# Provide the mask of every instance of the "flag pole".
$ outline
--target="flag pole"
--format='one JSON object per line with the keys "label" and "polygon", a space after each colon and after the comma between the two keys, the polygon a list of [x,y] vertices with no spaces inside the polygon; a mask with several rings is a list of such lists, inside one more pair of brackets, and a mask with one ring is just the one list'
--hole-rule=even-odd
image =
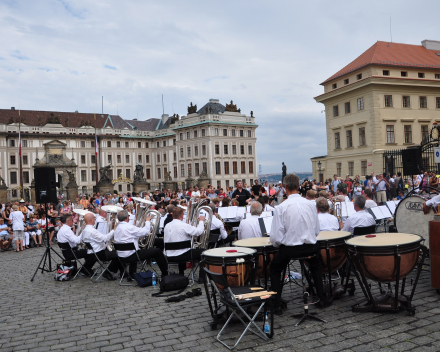
{"label": "flag pole", "polygon": [[98,184],[98,164],[99,160],[98,149],[97,132],[96,127],[96,117],[95,108],[94,111],[94,116],[95,134],[95,169],[96,177],[95,176],[96,187]]}
{"label": "flag pole", "polygon": [[19,105],[19,143],[18,141],[19,147],[19,164],[20,184],[20,188],[21,186],[20,194],[20,198],[23,199],[24,199],[23,177],[22,162],[21,142],[21,122],[20,103]]}

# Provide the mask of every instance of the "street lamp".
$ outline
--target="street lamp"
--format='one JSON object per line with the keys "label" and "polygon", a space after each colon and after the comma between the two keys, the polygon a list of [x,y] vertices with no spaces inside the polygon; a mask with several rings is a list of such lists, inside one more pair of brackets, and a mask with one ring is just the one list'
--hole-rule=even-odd
{"label": "street lamp", "polygon": [[322,165],[321,161],[318,161],[319,175],[319,182],[322,182],[321,177],[321,165]]}

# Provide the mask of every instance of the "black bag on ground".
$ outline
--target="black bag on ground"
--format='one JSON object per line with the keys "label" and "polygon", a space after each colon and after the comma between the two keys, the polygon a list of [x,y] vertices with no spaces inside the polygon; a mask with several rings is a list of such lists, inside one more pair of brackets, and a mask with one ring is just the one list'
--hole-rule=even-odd
{"label": "black bag on ground", "polygon": [[[189,283],[188,277],[178,274],[171,274],[163,277],[160,283],[160,291],[151,295],[154,297],[166,297],[179,294],[185,290]],[[162,293],[172,291],[178,291],[178,292],[166,295],[162,295]]]}
{"label": "black bag on ground", "polygon": [[152,284],[152,280],[153,272],[152,272],[148,270],[146,272],[142,272],[136,273],[133,274],[133,278],[135,279],[138,284],[139,287],[144,287],[151,286]]}

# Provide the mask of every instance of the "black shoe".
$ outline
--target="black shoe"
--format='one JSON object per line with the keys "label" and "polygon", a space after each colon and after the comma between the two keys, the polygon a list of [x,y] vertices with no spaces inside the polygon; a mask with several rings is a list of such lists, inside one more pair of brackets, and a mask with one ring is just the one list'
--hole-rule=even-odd
{"label": "black shoe", "polygon": [[321,298],[317,304],[317,308],[322,309],[328,307],[332,305],[332,300],[325,298]]}
{"label": "black shoe", "polygon": [[112,275],[108,272],[106,271],[102,276],[106,279],[110,281],[113,281],[117,279],[112,276],[114,275]]}
{"label": "black shoe", "polygon": [[273,312],[274,314],[279,316],[283,314],[283,311],[281,307],[274,307]]}

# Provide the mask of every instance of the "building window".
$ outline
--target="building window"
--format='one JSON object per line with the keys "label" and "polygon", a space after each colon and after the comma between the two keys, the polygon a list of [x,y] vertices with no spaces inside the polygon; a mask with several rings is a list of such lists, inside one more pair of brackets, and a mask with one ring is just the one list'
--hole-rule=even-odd
{"label": "building window", "polygon": [[120,163],[118,164],[122,163],[121,159],[121,155],[117,155],[117,163]]}
{"label": "building window", "polygon": [[187,156],[190,157],[191,157],[191,147],[187,147]]}
{"label": "building window", "polygon": [[245,154],[244,147],[244,145],[240,145],[240,154],[243,155]]}
{"label": "building window", "polygon": [[235,160],[233,163],[233,174],[238,174],[238,164]]}
{"label": "building window", "polygon": [[17,173],[15,172],[10,172],[10,183],[13,184],[17,184]]}
{"label": "building window", "polygon": [[236,132],[235,129],[232,129],[231,132],[231,136],[234,137],[235,137]]}
{"label": "building window", "polygon": [[337,132],[335,134],[335,149],[339,149],[341,148],[340,143],[340,134],[341,133]]}
{"label": "building window", "polygon": [[253,163],[251,160],[249,163],[249,173],[253,173]]}
{"label": "building window", "polygon": [[389,76],[390,73],[389,70],[383,70],[383,75],[385,76]]}
{"label": "building window", "polygon": [[24,171],[23,174],[23,183],[29,183],[29,173],[28,171]]}
{"label": "building window", "polygon": [[91,141],[91,148],[95,148],[95,141]]}
{"label": "building window", "polygon": [[362,73],[359,74],[355,77],[357,77],[357,81],[358,80],[362,79]]}
{"label": "building window", "polygon": [[402,103],[404,108],[410,108],[410,96],[403,96],[402,99]]}
{"label": "building window", "polygon": [[223,136],[227,136],[227,129],[223,129]]}
{"label": "building window", "polygon": [[244,137],[244,130],[240,130],[239,135],[241,136],[239,137]]}
{"label": "building window", "polygon": [[28,156],[27,155],[23,155],[23,159],[21,160],[23,160],[23,164],[26,165],[28,164]]}
{"label": "building window", "polygon": [[412,129],[411,125],[405,125],[404,128],[404,137],[405,143],[412,143]]}
{"label": "building window", "polygon": [[146,154],[145,158],[146,156],[146,163],[149,163],[150,161],[149,154]]}
{"label": "building window", "polygon": [[173,145],[176,145],[176,139],[173,139]]}
{"label": "building window", "polygon": [[206,155],[206,145],[202,145],[202,155]]}
{"label": "building window", "polygon": [[232,154],[235,155],[236,155],[236,145],[234,145],[236,144],[232,145]]}
{"label": "building window", "polygon": [[161,168],[157,168],[157,176],[158,180],[161,179]]}
{"label": "building window", "polygon": [[91,155],[91,164],[95,164],[96,162],[96,155]]}
{"label": "building window", "polygon": [[224,146],[224,154],[227,155],[228,153],[228,146],[226,143]]}
{"label": "building window", "polygon": [[139,154],[138,157],[138,162],[141,163],[142,163],[142,155]]}
{"label": "building window", "polygon": [[358,98],[357,101],[357,106],[358,110],[362,110],[364,109],[364,105],[363,96],[362,98]]}
{"label": "building window", "polygon": [[337,83],[333,83],[335,84],[332,84],[332,89],[336,89],[337,87]]}
{"label": "building window", "polygon": [[387,134],[387,143],[395,143],[394,140],[394,125],[388,125],[386,126]]}
{"label": "building window", "polygon": [[158,140],[156,143],[156,147],[159,148],[160,147],[160,143]]}
{"label": "building window", "polygon": [[350,84],[349,83],[349,79],[345,79],[344,81],[344,85]]}
{"label": "building window", "polygon": [[428,125],[422,125],[421,127],[422,137],[422,141],[428,140],[429,136],[428,127]]}
{"label": "building window", "polygon": [[174,166],[174,178],[177,178],[178,177],[178,173],[177,166]]}
{"label": "building window", "polygon": [[385,107],[392,107],[393,105],[392,99],[392,95],[386,95],[384,96],[385,102]]}
{"label": "building window", "polygon": [[218,128],[215,128],[214,131],[214,135],[217,136],[218,136],[219,133]]}
{"label": "building window", "polygon": [[206,134],[205,129],[202,129],[202,136],[203,138]]}
{"label": "building window", "polygon": [[339,109],[338,105],[334,106],[333,107],[333,115],[334,117],[338,117],[339,115]]}
{"label": "building window", "polygon": [[405,71],[401,71],[401,77],[407,77],[407,72]]}
{"label": "building window", "polygon": [[28,147],[28,141],[26,140],[22,140],[22,147]]}
{"label": "building window", "polygon": [[220,162],[215,162],[216,172],[217,175],[220,175],[221,173],[220,166]]}
{"label": "building window", "polygon": [[350,102],[347,102],[343,105],[345,105],[345,114],[349,114],[351,111]]}
{"label": "building window", "polygon": [[336,173],[339,178],[341,175],[341,163],[336,163]]}
{"label": "building window", "polygon": [[125,148],[129,148],[129,142],[125,142]]}
{"label": "building window", "polygon": [[365,132],[365,127],[360,127],[359,130],[359,144],[360,146],[364,146],[366,145]]}
{"label": "building window", "polygon": [[352,130],[347,130],[346,133],[347,144],[347,148],[349,148],[353,147],[352,140]]}
{"label": "building window", "polygon": [[138,143],[138,148],[142,148],[141,145],[143,143],[139,142]]}
{"label": "building window", "polygon": [[163,147],[166,147],[166,141],[163,141],[162,145],[163,143]]}
{"label": "building window", "polygon": [[180,133],[179,136],[179,140],[183,140],[183,133]]}
{"label": "building window", "polygon": [[81,155],[81,164],[85,164],[86,162],[86,156],[85,155]]}
{"label": "building window", "polygon": [[219,146],[217,143],[215,146],[215,154],[217,155],[221,154],[219,152]]}
{"label": "building window", "polygon": [[122,185],[118,185],[118,191],[121,192],[122,192]]}
{"label": "building window", "polygon": [[11,165],[15,165],[16,163],[16,159],[15,155],[10,155],[10,163]]}
{"label": "building window", "polygon": [[251,155],[252,155],[252,147],[250,144],[248,147],[248,154]]}
{"label": "building window", "polygon": [[440,97],[436,97],[436,108],[439,109],[440,109]]}
{"label": "building window", "polygon": [[107,141],[107,147],[110,148],[111,148],[111,141]]}
{"label": "building window", "polygon": [[163,156],[163,162],[164,162],[168,161],[166,159],[166,153],[164,153]]}
{"label": "building window", "polygon": [[195,176],[199,176],[200,172],[199,167],[199,163],[195,163]]}
{"label": "building window", "polygon": [[181,164],[181,177],[184,177],[185,172],[184,165],[185,164]]}
{"label": "building window", "polygon": [[224,166],[225,174],[229,174],[229,162],[224,162]]}
{"label": "building window", "polygon": [[192,165],[190,164],[188,164],[188,176],[191,175],[192,175]]}
{"label": "building window", "polygon": [[440,79],[440,74],[435,74],[435,79]]}
{"label": "building window", "polygon": [[420,108],[427,108],[427,97],[425,96],[420,96]]}
{"label": "building window", "polygon": [[81,170],[81,182],[87,182],[86,171],[87,170]]}
{"label": "building window", "polygon": [[91,170],[91,180],[92,182],[96,182],[96,170]]}
{"label": "building window", "polygon": [[197,138],[198,136],[198,131],[194,131],[193,134],[194,132],[194,138]]}
{"label": "building window", "polygon": [[122,169],[117,169],[117,177],[121,176],[122,174]]}
{"label": "building window", "polygon": [[354,162],[348,162],[348,174],[350,175],[354,175]]}
{"label": "building window", "polygon": [[130,157],[127,153],[125,160],[126,158],[126,163],[129,163],[130,161]]}
{"label": "building window", "polygon": [[111,164],[112,162],[112,155],[108,155],[107,157],[108,159],[108,163]]}
{"label": "building window", "polygon": [[202,165],[202,167],[203,171],[207,173],[207,162],[203,162]]}
{"label": "building window", "polygon": [[247,173],[246,172],[245,162],[243,160],[241,163],[241,173],[243,174]]}
{"label": "building window", "polygon": [[250,137],[251,137],[252,132],[250,131],[252,130],[248,130],[247,132],[247,136]]}
{"label": "building window", "polygon": [[157,154],[157,163],[160,163],[160,154]]}
{"label": "building window", "polygon": [[146,171],[146,177],[147,179],[151,179],[151,173],[150,168],[147,168]]}
{"label": "building window", "polygon": [[10,140],[9,143],[10,148],[11,147],[15,147],[15,140]]}
{"label": "building window", "polygon": [[130,178],[130,173],[131,175],[130,170],[131,169],[126,169],[126,177],[129,178]]}
{"label": "building window", "polygon": [[85,148],[85,143],[86,145],[85,141],[80,141],[80,146],[81,148]]}
{"label": "building window", "polygon": [[197,158],[198,155],[198,146],[195,146],[195,153],[194,153]]}
{"label": "building window", "polygon": [[361,161],[361,175],[363,176],[367,175],[367,161]]}
{"label": "building window", "polygon": [[190,139],[190,132],[187,132],[187,139]]}
{"label": "building window", "polygon": [[423,73],[418,73],[418,78],[424,78],[425,76],[425,74]]}
{"label": "building window", "polygon": [[120,148],[121,146],[120,142],[118,140],[117,142],[116,145],[117,143],[117,148]]}
{"label": "building window", "polygon": [[229,186],[229,180],[227,180],[225,181],[226,185],[226,188],[230,187]]}
{"label": "building window", "polygon": [[180,152],[181,158],[184,158],[184,152],[183,148],[180,148]]}

